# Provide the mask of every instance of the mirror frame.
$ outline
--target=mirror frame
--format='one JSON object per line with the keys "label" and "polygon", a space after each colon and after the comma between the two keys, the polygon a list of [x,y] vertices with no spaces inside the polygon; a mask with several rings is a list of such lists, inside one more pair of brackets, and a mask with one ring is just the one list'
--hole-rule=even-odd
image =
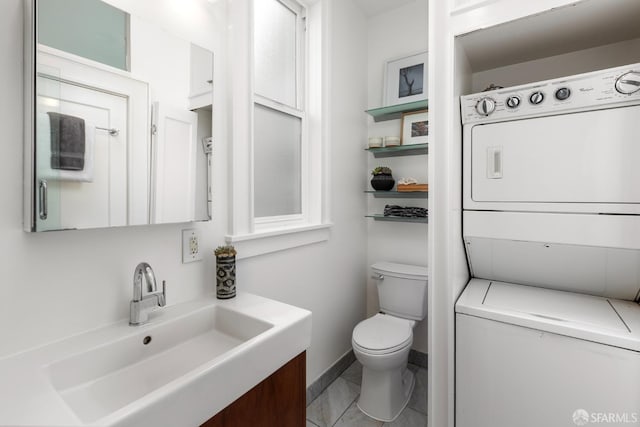
{"label": "mirror frame", "polygon": [[34,162],[35,150],[35,137],[36,133],[35,122],[37,104],[34,102],[36,81],[36,71],[37,9],[36,0],[24,0],[24,55],[23,61],[24,73],[23,80],[24,84],[23,91],[24,117],[24,145],[23,161],[24,165],[23,190],[23,229],[27,232],[35,232],[36,222],[35,214],[36,200],[35,182],[36,182]]}

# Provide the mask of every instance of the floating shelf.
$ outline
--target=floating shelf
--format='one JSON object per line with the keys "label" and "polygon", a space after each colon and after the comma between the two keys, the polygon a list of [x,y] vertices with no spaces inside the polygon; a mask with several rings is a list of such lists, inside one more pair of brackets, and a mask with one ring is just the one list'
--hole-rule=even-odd
{"label": "floating shelf", "polygon": [[366,215],[367,218],[372,218],[377,221],[403,222],[418,223],[428,223],[428,218],[419,218],[401,217],[387,216],[377,214],[373,215]]}
{"label": "floating shelf", "polygon": [[363,192],[370,194],[373,194],[375,198],[428,198],[428,192],[415,191],[411,192],[385,191],[381,191],[367,190]]}
{"label": "floating shelf", "polygon": [[385,121],[402,118],[402,113],[423,110],[428,108],[428,100],[422,100],[403,104],[366,110],[367,113],[372,116],[375,122]]}
{"label": "floating shelf", "polygon": [[412,145],[403,145],[392,147],[370,148],[364,149],[370,152],[377,158],[388,157],[392,157],[414,155],[423,155],[428,154],[428,144],[416,144]]}

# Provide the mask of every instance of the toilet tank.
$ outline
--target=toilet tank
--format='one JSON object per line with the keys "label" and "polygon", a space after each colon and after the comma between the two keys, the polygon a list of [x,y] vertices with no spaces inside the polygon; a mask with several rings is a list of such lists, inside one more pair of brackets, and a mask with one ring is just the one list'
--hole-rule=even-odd
{"label": "toilet tank", "polygon": [[421,320],[425,318],[427,313],[427,284],[428,272],[427,267],[387,262],[380,262],[372,265],[373,277],[377,283],[380,306],[380,311],[394,316],[415,320]]}

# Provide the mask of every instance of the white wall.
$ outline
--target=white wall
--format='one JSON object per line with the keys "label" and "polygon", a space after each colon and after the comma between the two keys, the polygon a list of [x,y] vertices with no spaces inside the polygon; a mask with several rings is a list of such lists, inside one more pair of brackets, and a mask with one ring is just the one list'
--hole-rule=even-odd
{"label": "white wall", "polygon": [[[467,33],[518,19],[522,17],[538,14],[552,9],[561,7],[580,2],[586,0],[539,0],[535,1],[525,0],[449,0],[449,5],[443,4],[444,7],[451,7],[450,14],[447,11],[448,27],[452,30],[453,34],[458,35]],[[436,0],[442,3],[445,3],[441,0]]]}
{"label": "white wall", "polygon": [[613,67],[640,62],[640,38],[592,48],[501,67],[474,73],[472,77],[472,92],[480,92],[490,84],[494,83],[506,87],[577,74]]}
{"label": "white wall", "polygon": [[367,50],[367,83],[368,93],[367,104],[368,108],[376,108],[382,106],[383,88],[385,61],[398,58],[428,50],[427,1],[423,0],[415,0],[398,8],[372,16],[368,19],[367,26],[368,41]]}
{"label": "white wall", "polygon": [[[134,268],[139,261],[149,261],[160,280],[167,279],[168,305],[196,298],[215,289],[213,248],[223,243],[228,221],[227,212],[228,174],[227,113],[223,107],[227,102],[226,62],[234,59],[226,54],[226,2],[217,2],[211,15],[198,15],[191,26],[179,25],[184,39],[203,28],[203,20],[211,18],[215,25],[205,25],[205,36],[197,33],[193,41],[215,52],[214,87],[214,221],[207,223],[147,226],[109,229],[28,234],[22,231],[22,160],[23,141],[22,58],[23,0],[5,0],[0,20],[1,78],[0,125],[3,130],[3,154],[0,158],[0,181],[3,185],[0,225],[0,357],[86,330],[127,318]],[[330,241],[239,261],[238,288],[307,308],[313,312],[312,346],[308,352],[307,382],[311,382],[351,348],[350,337],[354,325],[365,316],[365,202],[362,196],[362,178],[366,173],[361,142],[366,139],[366,130],[362,116],[366,103],[366,85],[353,85],[352,71],[366,68],[366,29],[364,17],[349,1],[334,0],[330,16],[333,20],[332,39],[331,137],[331,216],[333,224]],[[181,265],[181,229],[189,227],[201,229],[205,261]],[[188,6],[174,15],[188,20]],[[185,4],[167,0],[167,4]],[[165,22],[158,14],[156,22]]]}
{"label": "white wall", "polygon": [[[427,0],[417,0],[398,8],[370,17],[367,23],[368,44],[367,49],[367,81],[368,91],[367,104],[368,108],[382,107],[382,98],[384,83],[384,72],[386,61],[427,50],[428,41],[427,8]],[[367,267],[375,262],[386,261],[420,265],[427,265],[427,228],[426,224],[386,222],[367,220],[368,238]],[[409,156],[376,159],[371,154],[362,152],[366,156],[368,169],[364,177],[364,188],[371,189],[369,172],[376,166],[387,166],[391,168],[396,182],[403,177],[412,177],[423,183],[428,182],[427,156]],[[382,213],[386,204],[427,207],[428,203],[425,199],[376,199],[372,196],[367,195],[369,213]],[[368,136],[400,136],[401,119],[375,123],[369,117],[368,122]],[[414,332],[414,343],[413,348],[422,352],[427,353],[427,324],[426,320],[418,324]],[[369,316],[378,311],[377,289],[374,281],[369,278],[367,289],[367,312]],[[366,146],[367,140],[363,139],[359,141],[363,150]]]}
{"label": "white wall", "polygon": [[160,105],[183,110],[188,110],[189,105],[191,60],[190,59],[191,45],[188,40],[178,37],[174,34],[161,28],[143,17],[132,16],[130,22],[131,65],[130,69],[133,77],[149,83],[150,97],[150,102],[160,102]]}

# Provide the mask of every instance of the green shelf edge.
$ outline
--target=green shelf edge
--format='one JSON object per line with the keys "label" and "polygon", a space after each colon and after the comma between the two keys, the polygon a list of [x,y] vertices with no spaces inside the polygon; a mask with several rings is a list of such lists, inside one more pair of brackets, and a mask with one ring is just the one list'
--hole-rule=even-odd
{"label": "green shelf edge", "polygon": [[367,218],[372,218],[377,221],[401,222],[416,223],[428,223],[428,218],[411,218],[397,217],[393,217],[381,215],[366,215]]}
{"label": "green shelf edge", "polygon": [[428,154],[428,144],[416,144],[414,145],[402,145],[394,147],[366,148],[365,151],[370,151],[376,158],[389,157],[403,156],[412,155],[421,155]]}
{"label": "green shelf edge", "polygon": [[408,103],[391,106],[377,108],[366,110],[366,113],[372,116],[375,122],[385,121],[402,118],[402,113],[411,112],[428,109],[428,100],[422,100]]}
{"label": "green shelf edge", "polygon": [[385,191],[365,190],[364,193],[373,194],[375,198],[413,198],[417,199],[421,198],[428,199],[428,192],[407,192],[389,191]]}

